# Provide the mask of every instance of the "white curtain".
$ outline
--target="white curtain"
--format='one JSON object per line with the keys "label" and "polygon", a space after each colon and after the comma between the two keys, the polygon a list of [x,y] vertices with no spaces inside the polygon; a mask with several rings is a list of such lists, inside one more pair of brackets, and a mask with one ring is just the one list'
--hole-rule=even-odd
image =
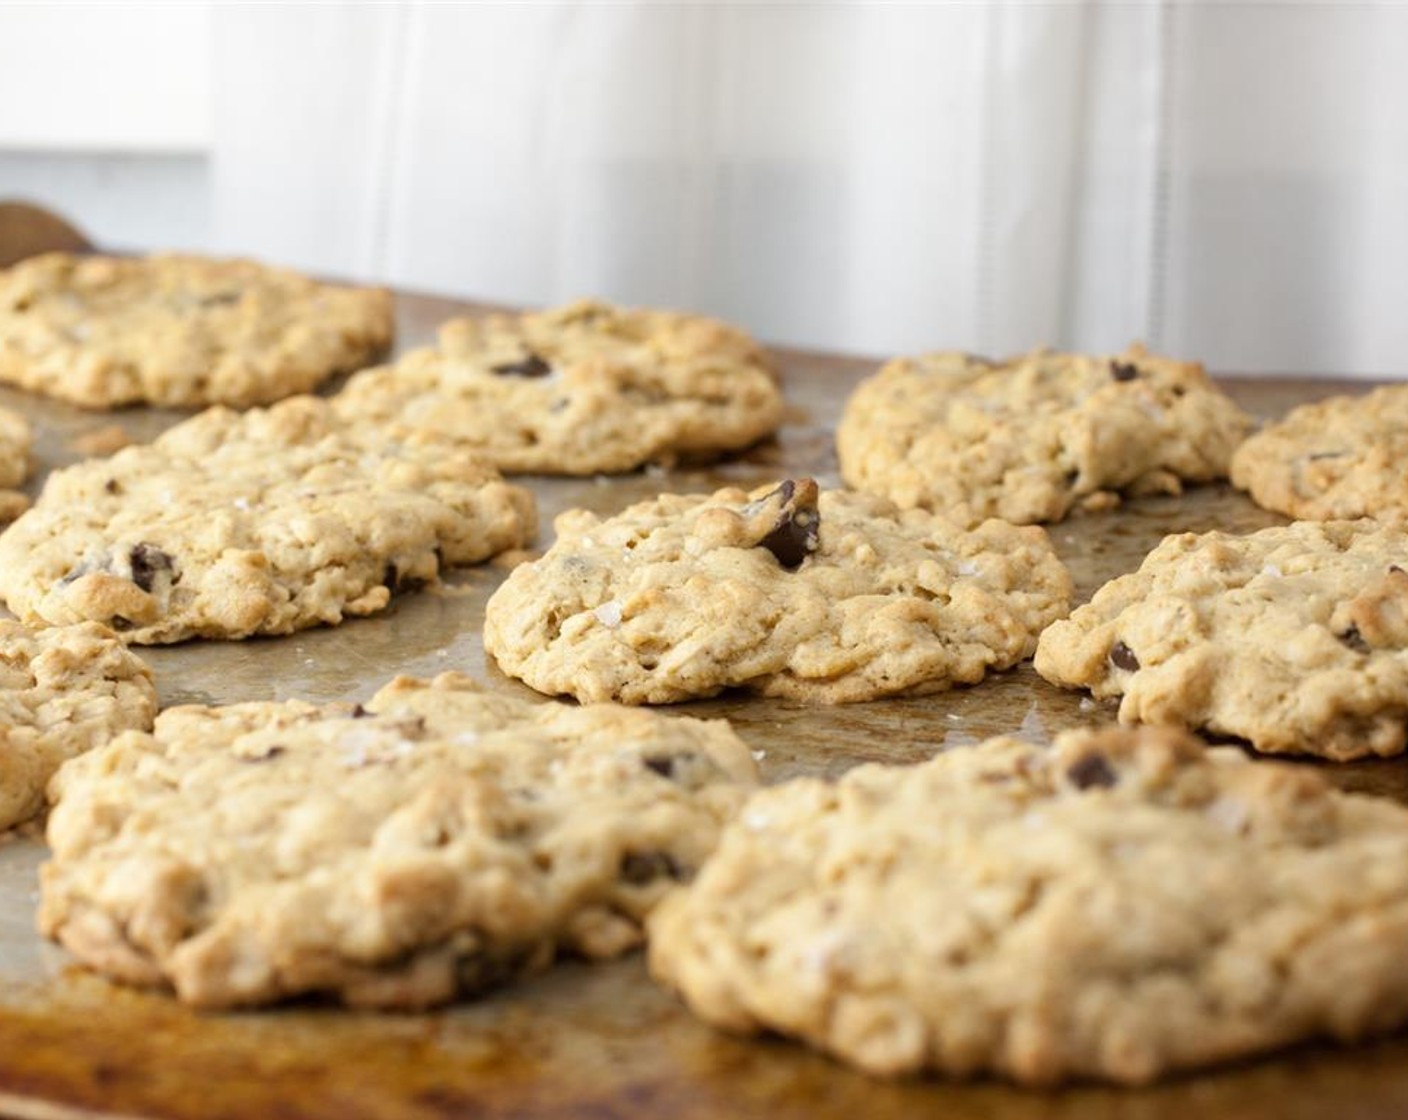
{"label": "white curtain", "polygon": [[498,301],[543,303],[581,294],[699,309],[736,319],[770,340],[881,355],[943,346],[1002,353],[1042,344],[1107,350],[1136,338],[1225,370],[1403,375],[1408,358],[1408,5],[1169,3],[220,5],[214,10],[213,245],[317,268]]}

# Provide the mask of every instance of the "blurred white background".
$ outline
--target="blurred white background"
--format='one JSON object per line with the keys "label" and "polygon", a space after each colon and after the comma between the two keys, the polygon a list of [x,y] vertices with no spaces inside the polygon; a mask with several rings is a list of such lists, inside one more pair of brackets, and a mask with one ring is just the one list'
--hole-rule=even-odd
{"label": "blurred white background", "polygon": [[1136,338],[1227,371],[1405,375],[1408,355],[1408,3],[1320,3],[506,4],[13,4],[0,7],[0,194],[52,204],[108,246],[240,252],[316,270],[495,301],[538,304],[581,294],[718,312],[775,341],[877,354],[950,346],[1000,354],[1042,343],[1103,350]]}

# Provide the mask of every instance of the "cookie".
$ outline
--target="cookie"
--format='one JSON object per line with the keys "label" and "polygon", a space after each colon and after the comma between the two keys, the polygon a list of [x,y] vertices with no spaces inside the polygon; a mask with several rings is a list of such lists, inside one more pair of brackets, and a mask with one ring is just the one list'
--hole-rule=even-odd
{"label": "cookie", "polygon": [[740,688],[766,695],[829,703],[928,693],[979,680],[1032,654],[1040,630],[1068,610],[1072,581],[1041,530],[991,521],[969,532],[925,511],[900,511],[880,497],[819,489],[806,478],[751,493],[729,488],[710,496],[662,495],[603,522],[587,511],[569,511],[556,520],[557,541],[540,560],[517,567],[488,603],[483,642],[503,670],[543,692],[630,703],[669,703]]}
{"label": "cookie", "polygon": [[270,402],[311,389],[335,373],[357,369],[377,359],[390,346],[393,330],[392,302],[388,291],[325,285],[293,272],[244,261],[174,255],[122,258],[55,253],[33,258],[0,272],[0,381],[97,409],[144,403],[171,406],[198,406],[217,403],[240,407]]}
{"label": "cookie", "polygon": [[393,365],[360,373],[337,398],[338,408],[349,417],[436,431],[463,441],[504,471],[575,475],[629,471],[645,464],[710,458],[747,447],[775,431],[782,420],[782,399],[765,352],[743,332],[712,319],[660,311],[620,308],[596,301],[581,301],[542,313],[455,320],[441,328],[438,348],[415,351]]}
{"label": "cookie", "polygon": [[1154,356],[1137,345],[1111,358],[1038,351],[1002,363],[953,352],[894,360],[858,387],[846,404],[836,438],[843,478],[852,486],[886,496],[904,508],[929,507],[965,524],[996,516],[1020,524],[1061,520],[1075,508],[1106,509],[1123,495],[1179,494],[1184,483],[1225,478],[1232,453],[1250,429],[1250,419],[1210,381],[1200,365]]}
{"label": "cookie", "polygon": [[323,399],[297,397],[268,408],[239,413],[217,406],[169,430],[150,445],[128,447],[107,459],[86,462],[52,474],[34,507],[0,536],[0,597],[24,621],[54,625],[92,619],[110,624],[131,642],[164,644],[193,637],[232,638],[291,632],[381,610],[396,589],[434,580],[443,567],[472,564],[528,542],[536,531],[533,498],[462,449],[428,433],[396,441],[377,428],[342,426]]}
{"label": "cookie", "polygon": [[1340,396],[1294,408],[1285,418],[1249,438],[1233,457],[1231,471],[1232,484],[1247,491],[1260,506],[1299,519],[1404,518],[1408,510],[1408,385],[1393,385],[1358,397]]}
{"label": "cookie", "polygon": [[1036,671],[1057,686],[1090,689],[1096,697],[1120,697],[1120,720],[1175,725],[1248,740],[1260,752],[1309,754],[1337,760],[1401,754],[1408,729],[1408,526],[1388,527],[1367,521],[1303,522],[1237,537],[1218,532],[1166,537],[1137,570],[1103,586],[1089,603],[1042,634],[1035,658]]}
{"label": "cookie", "polygon": [[0,407],[0,523],[11,520],[19,515],[28,505],[28,499],[14,488],[23,482],[29,472],[32,435],[28,423],[21,415]]}
{"label": "cookie", "polygon": [[41,931],[62,943],[85,964],[126,983],[172,986],[181,1000],[205,1007],[249,1006],[315,993],[361,1007],[413,1008],[442,1003],[544,967],[561,951],[597,960],[614,957],[639,944],[644,915],[709,855],[721,826],[757,782],[751,753],[724,722],[675,719],[618,707],[539,704],[484,693],[467,677],[448,673],[428,682],[398,677],[365,706],[251,702],[224,708],[186,707],[164,711],[152,734],[131,734],[65,768],[56,779],[48,835],[54,858],[42,871]]}
{"label": "cookie", "polygon": [[33,631],[12,620],[0,620],[0,831],[25,821],[43,809],[45,787],[61,763],[105,742],[123,731],[150,729],[158,707],[150,670],[108,630],[94,623]]}
{"label": "cookie", "polygon": [[1064,732],[1049,749],[1006,738],[946,752],[916,767],[862,766],[833,785],[805,779],[756,794],[729,827],[693,885],[664,902],[648,923],[651,971],[706,1021],[737,1032],[771,1030],[803,1040],[873,1074],[889,1076],[928,1070],[961,1077],[987,1072],[1033,1085],[1087,1077],[1133,1084],[1326,1036],[1348,1042],[1408,1021],[1408,810],[1384,799],[1341,794],[1308,768],[1252,761],[1227,748],[1208,752],[1181,732],[1146,728]]}

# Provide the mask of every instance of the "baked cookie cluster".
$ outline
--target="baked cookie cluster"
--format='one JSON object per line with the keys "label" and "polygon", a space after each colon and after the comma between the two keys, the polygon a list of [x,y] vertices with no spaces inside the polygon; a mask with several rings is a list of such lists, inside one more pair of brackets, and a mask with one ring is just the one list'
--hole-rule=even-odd
{"label": "baked cookie cluster", "polygon": [[[1333,790],[1322,774],[1256,757],[1393,758],[1408,748],[1408,523],[1403,522],[1408,389],[1311,405],[1262,430],[1196,365],[1132,348],[1112,357],[1038,351],[1001,363],[953,352],[894,360],[853,390],[834,432],[843,489],[807,472],[769,474],[785,404],[770,356],[740,329],[700,316],[581,301],[543,312],[452,320],[429,346],[372,369],[392,340],[391,298],[240,261],[49,255],[0,273],[0,380],[89,407],[209,405],[150,440],[49,472],[26,510],[34,415],[0,414],[0,598],[20,620],[0,623],[0,830],[48,814],[38,925],[90,969],[215,1010],[314,998],[362,1008],[419,1010],[516,982],[566,956],[607,961],[647,944],[649,972],[710,1024],[797,1038],[871,1074],[995,1075],[1033,1086],[1087,1078],[1133,1084],[1318,1038],[1354,1040],[1408,1021],[1408,809]],[[128,646],[285,636],[385,611],[395,594],[440,586],[448,571],[493,561],[466,581],[486,598],[481,644],[500,676],[395,677],[368,701],[269,700],[156,708],[159,683]],[[1089,719],[1041,745],[1028,724],[975,746],[905,742],[928,760],[759,786],[762,751],[726,721],[646,708],[718,698],[776,724],[816,708],[1004,686],[1003,674],[1090,692]],[[1154,496],[1177,513],[1186,485],[1224,486],[1228,477],[1266,507],[1303,520],[1250,533],[1176,533],[1083,604],[1044,522],[1066,535],[1114,534]],[[536,483],[502,475],[579,475],[538,556]],[[765,445],[706,494],[678,467],[742,452]],[[341,391],[304,396],[338,373],[353,373]],[[1251,748],[1207,747],[1194,732]]]}

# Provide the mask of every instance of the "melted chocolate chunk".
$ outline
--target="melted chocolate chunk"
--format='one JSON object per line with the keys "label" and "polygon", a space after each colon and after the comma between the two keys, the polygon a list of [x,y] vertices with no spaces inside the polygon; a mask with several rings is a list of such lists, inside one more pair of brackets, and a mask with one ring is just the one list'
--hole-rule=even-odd
{"label": "melted chocolate chunk", "polygon": [[1348,648],[1359,653],[1366,654],[1372,652],[1369,644],[1364,638],[1356,625],[1351,625],[1344,633],[1336,635],[1337,639]]}
{"label": "melted chocolate chunk", "polygon": [[531,378],[545,377],[553,371],[551,365],[539,355],[530,351],[527,357],[520,361],[501,364],[491,367],[494,373],[503,376],[513,376]]}
{"label": "melted chocolate chunk", "polygon": [[649,853],[627,853],[622,859],[620,867],[621,879],[632,885],[643,885],[663,876],[676,881],[684,881],[687,877],[687,872],[667,853],[659,852]]}
{"label": "melted chocolate chunk", "polygon": [[1132,672],[1141,669],[1140,662],[1133,650],[1122,641],[1117,641],[1112,648],[1109,655],[1110,662],[1117,668]]}
{"label": "melted chocolate chunk", "polygon": [[354,719],[371,718],[372,713],[360,703],[356,703],[353,707],[350,718]]}
{"label": "melted chocolate chunk", "polygon": [[1390,574],[1395,573],[1404,574],[1405,569],[1396,564],[1394,564],[1389,566],[1388,571]]}
{"label": "melted chocolate chunk", "polygon": [[142,591],[151,592],[157,577],[161,572],[174,572],[174,562],[171,556],[158,547],[146,542],[141,542],[134,546],[130,553],[131,579]]}
{"label": "melted chocolate chunk", "polygon": [[1137,379],[1139,375],[1139,370],[1134,364],[1115,361],[1111,362],[1111,375],[1116,382],[1127,382]]}
{"label": "melted chocolate chunk", "polygon": [[814,503],[805,505],[796,500],[797,483],[792,480],[786,480],[762,501],[766,502],[777,494],[781,499],[782,509],[772,530],[758,542],[758,546],[769,550],[786,570],[796,570],[819,546],[819,513]]}
{"label": "melted chocolate chunk", "polygon": [[1073,763],[1066,771],[1066,779],[1078,789],[1086,789],[1094,787],[1108,788],[1117,784],[1118,776],[1105,757],[1099,754],[1088,754]]}
{"label": "melted chocolate chunk", "polygon": [[424,579],[402,575],[398,566],[394,563],[387,563],[384,568],[382,583],[393,593],[420,588],[426,585],[428,581]]}

